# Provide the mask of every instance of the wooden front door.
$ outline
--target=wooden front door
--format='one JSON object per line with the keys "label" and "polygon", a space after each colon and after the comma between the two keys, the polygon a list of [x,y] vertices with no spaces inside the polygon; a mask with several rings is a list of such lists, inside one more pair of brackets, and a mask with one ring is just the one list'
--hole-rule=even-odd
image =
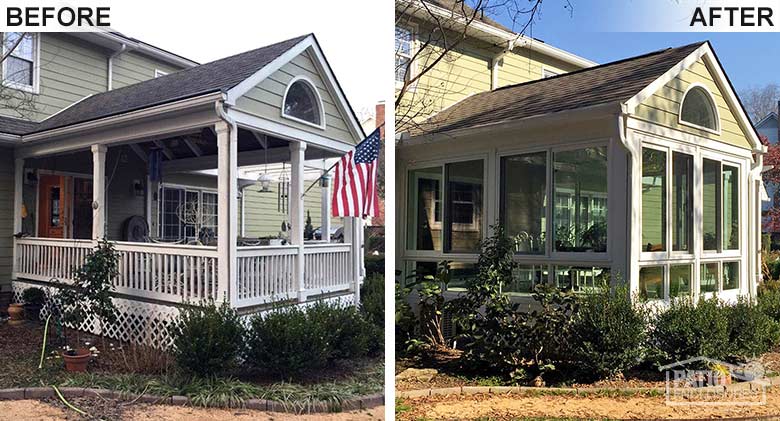
{"label": "wooden front door", "polygon": [[67,209],[69,208],[67,204],[66,177],[54,175],[41,175],[39,182],[39,213],[38,236],[46,238],[65,238],[67,219]]}

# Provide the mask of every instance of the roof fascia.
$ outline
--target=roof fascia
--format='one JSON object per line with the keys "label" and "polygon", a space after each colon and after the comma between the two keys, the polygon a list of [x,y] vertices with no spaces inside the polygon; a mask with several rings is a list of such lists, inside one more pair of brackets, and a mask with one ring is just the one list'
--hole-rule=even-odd
{"label": "roof fascia", "polygon": [[770,119],[773,118],[777,119],[777,115],[775,112],[771,112],[765,116],[758,122],[755,125],[757,128],[762,125]]}
{"label": "roof fascia", "polygon": [[314,63],[325,82],[330,92],[335,94],[337,98],[336,105],[343,117],[350,123],[348,126],[357,144],[366,136],[344,93],[324,55],[316,39],[312,34],[307,37],[246,79],[227,91],[225,102],[230,106],[235,106],[238,99],[279,69],[310,48],[314,54]]}
{"label": "roof fascia", "polygon": [[730,109],[735,112],[738,123],[747,137],[754,152],[764,153],[764,149],[753,126],[724,71],[709,43],[703,44],[693,52],[654,81],[626,102],[623,107],[623,111],[627,114],[634,114],[635,110],[641,103],[700,59],[702,59],[714,75],[715,82],[721,91]]}
{"label": "roof fascia", "polygon": [[[540,41],[512,32],[504,30],[478,20],[474,20],[469,23],[465,17],[461,16],[455,16],[451,10],[433,4],[427,3],[426,6],[432,13],[439,17],[452,20],[462,25],[467,25],[476,32],[475,36],[490,42],[495,42],[497,37],[501,42],[512,41],[515,43],[515,47],[524,47],[538,52],[570,64],[584,68],[596,66],[598,63],[592,61],[568,52]],[[423,7],[420,0],[396,0],[399,4]],[[412,12],[416,17],[425,19],[424,15]]]}

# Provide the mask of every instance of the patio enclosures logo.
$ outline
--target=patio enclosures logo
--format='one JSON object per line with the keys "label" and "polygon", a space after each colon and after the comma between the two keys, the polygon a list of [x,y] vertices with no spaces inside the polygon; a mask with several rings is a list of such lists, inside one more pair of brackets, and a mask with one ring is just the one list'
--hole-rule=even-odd
{"label": "patio enclosures logo", "polygon": [[38,32],[89,32],[109,29],[111,9],[108,4],[83,4],[71,5],[56,1],[16,0],[0,2],[0,11],[2,18],[0,25],[0,32],[17,32],[21,31]]}
{"label": "patio enclosures logo", "polygon": [[770,384],[769,380],[765,377],[764,367],[759,363],[755,362],[743,365],[737,365],[702,357],[697,357],[663,366],[659,368],[664,371],[666,379],[665,388],[665,403],[670,406],[760,406],[766,404],[766,390]]}

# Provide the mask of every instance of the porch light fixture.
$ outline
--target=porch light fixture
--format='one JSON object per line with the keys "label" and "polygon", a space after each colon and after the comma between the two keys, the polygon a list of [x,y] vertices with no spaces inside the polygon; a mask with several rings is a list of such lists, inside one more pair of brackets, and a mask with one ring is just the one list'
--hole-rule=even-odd
{"label": "porch light fixture", "polygon": [[262,193],[266,193],[271,192],[270,186],[272,181],[273,181],[271,176],[266,172],[264,172],[259,176],[257,181],[261,184],[261,188],[258,192]]}

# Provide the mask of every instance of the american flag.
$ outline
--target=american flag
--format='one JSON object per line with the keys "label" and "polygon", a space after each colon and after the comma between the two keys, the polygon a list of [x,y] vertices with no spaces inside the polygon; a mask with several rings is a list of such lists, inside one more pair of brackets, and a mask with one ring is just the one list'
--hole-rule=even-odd
{"label": "american flag", "polygon": [[353,150],[342,157],[336,166],[332,204],[332,215],[338,217],[359,217],[376,216],[378,212],[377,173],[378,158],[381,145],[380,138],[380,129],[376,129]]}

